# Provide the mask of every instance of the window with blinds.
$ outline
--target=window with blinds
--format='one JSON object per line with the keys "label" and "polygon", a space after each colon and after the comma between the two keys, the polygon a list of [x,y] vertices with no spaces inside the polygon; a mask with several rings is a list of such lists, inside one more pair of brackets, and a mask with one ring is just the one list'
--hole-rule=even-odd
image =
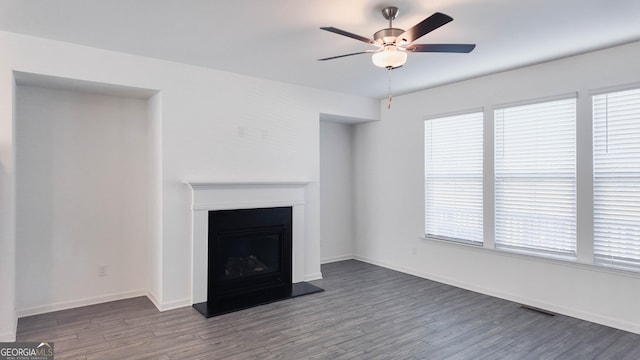
{"label": "window with blinds", "polygon": [[483,238],[483,112],[476,112],[468,114],[425,120],[425,236],[451,240],[482,244]]}
{"label": "window with blinds", "polygon": [[519,250],[543,254],[567,256],[575,258],[576,248],[576,98],[565,99],[511,107],[499,108],[494,111],[495,133],[495,241],[498,248]]}
{"label": "window with blinds", "polygon": [[594,253],[595,263],[640,269],[640,89],[616,92],[593,96],[593,139],[594,189]]}

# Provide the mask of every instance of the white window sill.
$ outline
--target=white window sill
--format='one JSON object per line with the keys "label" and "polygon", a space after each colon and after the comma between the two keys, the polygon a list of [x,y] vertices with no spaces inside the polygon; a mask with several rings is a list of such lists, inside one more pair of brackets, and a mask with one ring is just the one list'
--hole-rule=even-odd
{"label": "white window sill", "polygon": [[472,251],[478,251],[511,258],[516,258],[528,261],[558,265],[567,266],[584,270],[629,277],[633,278],[640,279],[640,271],[617,268],[610,266],[606,266],[593,263],[578,263],[573,257],[567,256],[547,254],[542,254],[524,251],[509,249],[504,249],[488,248],[479,243],[460,241],[448,240],[440,238],[421,235],[419,238],[431,243],[449,247],[470,249]]}

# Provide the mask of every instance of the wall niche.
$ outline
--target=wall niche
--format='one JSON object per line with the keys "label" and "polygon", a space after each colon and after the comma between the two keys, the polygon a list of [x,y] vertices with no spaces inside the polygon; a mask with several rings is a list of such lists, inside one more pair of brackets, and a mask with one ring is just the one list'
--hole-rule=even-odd
{"label": "wall niche", "polygon": [[16,81],[16,297],[16,309],[19,317],[141,295],[153,295],[155,278],[159,277],[160,231],[160,156],[159,147],[160,111],[157,91],[25,73],[14,73]]}

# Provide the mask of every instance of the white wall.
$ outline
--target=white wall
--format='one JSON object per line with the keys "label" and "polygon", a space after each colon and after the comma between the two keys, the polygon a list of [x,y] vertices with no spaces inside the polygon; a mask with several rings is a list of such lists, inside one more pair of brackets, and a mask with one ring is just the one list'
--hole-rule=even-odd
{"label": "white wall", "polygon": [[[146,294],[148,279],[148,189],[149,137],[146,100],[66,91],[18,85],[16,98],[16,308],[21,316],[136,295]],[[107,276],[98,277],[98,266],[107,266]]]}
{"label": "white wall", "polygon": [[[496,251],[420,239],[424,229],[423,117],[484,107],[488,124],[492,123],[492,106],[512,102],[578,92],[578,136],[589,139],[590,119],[589,90],[635,82],[640,84],[640,67],[636,66],[640,53],[640,42],[610,49],[470,80],[402,96],[395,97],[391,111],[385,109],[385,101],[381,102],[381,121],[357,125],[355,133],[356,197],[357,258],[416,274],[439,281],[640,333],[640,275],[598,269],[594,266],[543,260],[537,258],[513,255]],[[579,157],[579,176],[584,186],[578,189],[578,203],[589,201],[590,165]],[[578,221],[579,242],[589,241],[590,216],[579,208]],[[485,150],[485,168],[492,169],[492,153]],[[492,217],[490,196],[485,201],[485,217]],[[493,243],[492,232],[485,228],[486,243]],[[491,194],[492,184],[485,184],[485,193]],[[579,254],[581,262],[589,257]]]}
{"label": "white wall", "polygon": [[312,89],[202,68],[4,32],[0,33],[0,129],[0,157],[2,164],[0,192],[3,196],[0,224],[6,225],[0,233],[0,249],[7,260],[0,265],[0,283],[8,288],[0,292],[0,336],[11,338],[15,334],[14,273],[15,244],[13,200],[15,173],[13,169],[14,141],[12,134],[13,118],[13,70],[88,81],[157,90],[161,92],[157,109],[161,123],[153,125],[160,137],[157,141],[161,149],[161,160],[156,169],[161,172],[160,197],[161,226],[153,243],[161,245],[152,251],[162,259],[152,259],[152,267],[161,264],[160,280],[151,282],[158,293],[155,299],[161,309],[191,305],[191,193],[184,181],[243,180],[311,180],[305,198],[306,274],[320,274],[319,140],[319,113],[357,118],[379,119],[379,108],[377,100]]}
{"label": "white wall", "polygon": [[[15,111],[13,101],[0,101],[0,140],[0,289],[0,341],[13,341],[15,337],[15,329],[17,325],[17,318],[15,310],[15,212],[15,176],[14,133],[14,123],[13,119]],[[15,83],[12,73],[5,71],[0,73],[0,99],[15,98]],[[12,55],[7,54],[7,59]]]}
{"label": "white wall", "polygon": [[353,222],[354,217],[353,198],[353,178],[352,143],[353,125],[328,121],[320,121],[320,189],[321,263],[353,258],[354,254],[355,237]]}
{"label": "white wall", "polygon": [[147,240],[148,258],[148,294],[150,298],[158,308],[161,308],[163,272],[162,255],[162,231],[163,227],[162,220],[162,104],[162,93],[157,93],[147,100],[148,130],[147,149],[148,159],[147,167],[148,179],[147,187],[148,193],[148,207],[147,211],[148,219],[148,236]]}

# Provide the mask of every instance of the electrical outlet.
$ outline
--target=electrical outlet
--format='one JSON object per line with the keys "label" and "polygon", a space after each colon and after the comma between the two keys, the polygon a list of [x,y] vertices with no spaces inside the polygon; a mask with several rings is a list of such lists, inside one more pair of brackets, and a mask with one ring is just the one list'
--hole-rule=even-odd
{"label": "electrical outlet", "polygon": [[106,277],[108,274],[108,268],[106,265],[102,265],[98,267],[98,277]]}

